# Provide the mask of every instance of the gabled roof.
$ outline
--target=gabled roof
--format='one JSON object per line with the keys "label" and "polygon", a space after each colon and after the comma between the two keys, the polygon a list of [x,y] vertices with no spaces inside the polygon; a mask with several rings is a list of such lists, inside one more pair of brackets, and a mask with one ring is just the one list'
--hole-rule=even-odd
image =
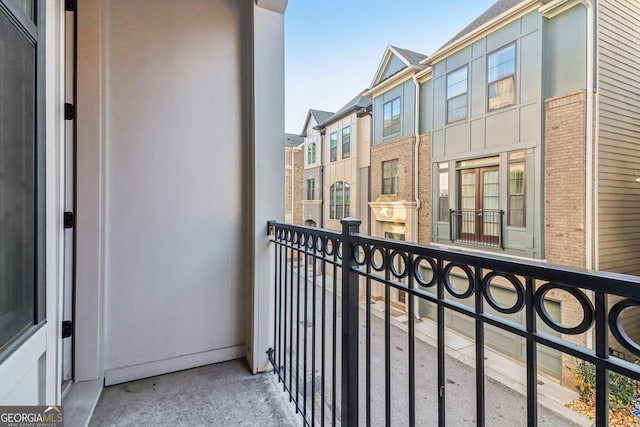
{"label": "gabled roof", "polygon": [[340,118],[364,108],[365,109],[371,107],[373,99],[363,94],[369,90],[365,89],[357,95],[341,108],[334,114],[329,117],[318,125],[319,128],[324,127],[328,124],[333,122]]}
{"label": "gabled roof", "polygon": [[303,137],[299,135],[289,133],[285,133],[285,147],[291,148],[296,147],[302,144],[304,141]]}
{"label": "gabled roof", "polygon": [[521,3],[522,3],[528,0],[499,0],[491,6],[451,39],[441,47],[441,49],[451,44],[484,25],[509,10]]}
{"label": "gabled roof", "polygon": [[306,131],[310,121],[311,117],[313,117],[317,125],[325,121],[335,113],[321,110],[309,109],[307,116],[305,120],[301,134],[302,138],[306,136]]}
{"label": "gabled roof", "polygon": [[[371,87],[374,87],[383,81],[388,79],[409,67],[417,69],[425,69],[424,65],[419,63],[427,58],[427,56],[420,53],[390,45],[388,45],[372,82]],[[385,78],[383,76],[390,61],[392,56],[396,57],[406,65],[403,68],[392,75]]]}
{"label": "gabled roof", "polygon": [[405,59],[405,63],[408,65],[418,65],[421,61],[427,57],[427,56],[420,53],[390,45],[388,46],[396,51],[401,59]]}

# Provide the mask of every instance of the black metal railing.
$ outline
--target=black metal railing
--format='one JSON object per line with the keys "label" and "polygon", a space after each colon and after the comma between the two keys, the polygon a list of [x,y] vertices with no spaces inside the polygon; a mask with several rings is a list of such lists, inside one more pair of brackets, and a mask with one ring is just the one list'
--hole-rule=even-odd
{"label": "black metal railing", "polygon": [[504,214],[504,210],[450,210],[450,240],[453,242],[458,242],[487,247],[498,247],[504,250],[504,229],[503,224]]}
{"label": "black metal railing", "polygon": [[[595,365],[595,422],[597,426],[608,426],[609,371],[640,381],[640,366],[609,354],[609,341],[614,340],[636,357],[640,356],[640,345],[626,334],[620,325],[624,310],[640,308],[640,278],[629,276],[562,267],[537,262],[448,250],[358,234],[359,219],[344,219],[342,233],[270,222],[268,226],[275,251],[273,346],[267,351],[275,372],[307,425],[397,424],[402,425],[484,425],[505,424],[515,415],[515,425],[525,416],[529,427],[542,423],[567,425],[571,420],[548,421],[545,407],[539,404],[538,349],[549,349],[562,355],[563,365],[585,361]],[[495,329],[524,341],[526,355],[522,368],[526,373],[526,385],[522,397],[526,415],[501,400],[501,392],[509,399],[518,394],[497,386],[487,378],[486,333]],[[469,320],[473,326],[474,337],[469,368],[447,354],[446,318],[453,313]],[[424,303],[436,310],[435,337],[432,348],[419,339],[421,322],[415,318]],[[554,294],[557,299],[573,300],[572,318],[555,318],[548,309],[547,302]],[[401,323],[393,318],[392,292],[406,292],[406,317]],[[514,296],[511,302],[499,301],[493,293],[494,284],[510,288]],[[618,303],[608,305],[609,296],[621,297]],[[523,322],[512,320],[515,314],[522,314]]]}

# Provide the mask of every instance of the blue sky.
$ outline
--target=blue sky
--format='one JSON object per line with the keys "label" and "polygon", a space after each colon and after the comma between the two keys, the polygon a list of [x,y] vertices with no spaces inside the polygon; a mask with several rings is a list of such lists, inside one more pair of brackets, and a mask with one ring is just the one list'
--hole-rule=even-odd
{"label": "blue sky", "polygon": [[388,44],[430,55],[491,5],[495,0],[339,0],[289,0],[285,18],[285,130],[291,133],[300,133],[309,108],[336,111],[363,89],[369,87]]}

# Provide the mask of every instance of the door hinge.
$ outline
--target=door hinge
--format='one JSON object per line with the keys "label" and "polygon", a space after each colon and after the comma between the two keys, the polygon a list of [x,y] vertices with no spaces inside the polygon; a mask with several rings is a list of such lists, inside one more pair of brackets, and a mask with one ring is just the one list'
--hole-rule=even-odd
{"label": "door hinge", "polygon": [[68,320],[62,322],[62,339],[67,338],[72,336],[72,330],[73,324],[72,326],[72,321]]}
{"label": "door hinge", "polygon": [[74,227],[74,216],[73,212],[66,211],[65,213],[64,211],[64,227],[65,229],[69,229]]}
{"label": "door hinge", "polygon": [[65,11],[74,12],[76,9],[76,0],[65,0]]}
{"label": "door hinge", "polygon": [[65,120],[74,120],[75,118],[75,107],[73,104],[69,103],[65,103],[64,106],[64,114]]}

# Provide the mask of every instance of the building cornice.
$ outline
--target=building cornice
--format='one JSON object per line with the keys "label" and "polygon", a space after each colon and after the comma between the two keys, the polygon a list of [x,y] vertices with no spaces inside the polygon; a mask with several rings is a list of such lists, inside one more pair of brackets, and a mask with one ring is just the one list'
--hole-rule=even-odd
{"label": "building cornice", "polygon": [[423,69],[415,65],[410,65],[412,66],[407,67],[401,71],[378,84],[367,91],[363,95],[374,98],[394,87],[395,87],[413,78],[413,76],[417,71],[421,71]]}
{"label": "building cornice", "polygon": [[420,62],[424,65],[432,65],[474,43],[489,33],[514,21],[529,13],[537,10],[544,1],[538,0],[529,0],[507,11],[450,44],[445,46]]}
{"label": "building cornice", "polygon": [[546,18],[550,19],[566,11],[579,4],[584,2],[581,0],[553,0],[544,5],[539,7],[538,11]]}

